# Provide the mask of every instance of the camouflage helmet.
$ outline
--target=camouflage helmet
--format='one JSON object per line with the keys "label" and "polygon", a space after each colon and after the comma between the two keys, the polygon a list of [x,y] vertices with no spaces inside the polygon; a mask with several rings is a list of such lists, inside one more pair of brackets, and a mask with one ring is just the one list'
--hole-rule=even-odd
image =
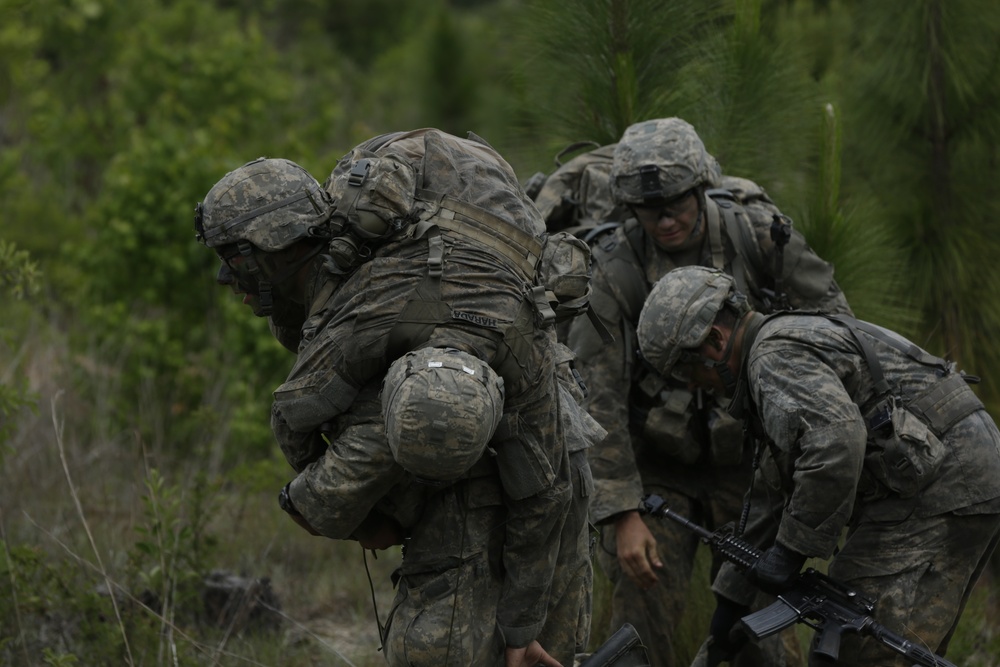
{"label": "camouflage helmet", "polygon": [[717,187],[721,178],[721,171],[715,158],[710,155],[693,127],[681,118],[664,118],[645,121],[631,125],[624,133],[614,152],[611,173],[611,194],[616,203],[624,205],[649,205],[676,198],[697,187]]}
{"label": "camouflage helmet", "polygon": [[747,312],[745,298],[736,291],[733,278],[720,270],[699,266],[689,266],[675,269],[663,276],[653,287],[642,309],[637,328],[638,341],[642,356],[661,375],[668,376],[682,356],[700,347],[706,339],[717,316],[724,306],[730,305],[740,312]]}
{"label": "camouflage helmet", "polygon": [[483,454],[499,423],[503,412],[504,391],[502,379],[484,362],[466,353],[451,348],[423,348],[406,354],[391,365],[383,383],[381,397],[386,436],[394,458],[403,468],[422,480],[430,482],[450,482],[463,476]]}
{"label": "camouflage helmet", "polygon": [[320,231],[332,214],[334,207],[330,196],[306,170],[293,162],[283,159],[258,158],[229,173],[214,185],[197,208],[195,223],[196,235],[199,241],[212,248],[245,241],[266,252],[281,250],[302,239],[327,235]]}

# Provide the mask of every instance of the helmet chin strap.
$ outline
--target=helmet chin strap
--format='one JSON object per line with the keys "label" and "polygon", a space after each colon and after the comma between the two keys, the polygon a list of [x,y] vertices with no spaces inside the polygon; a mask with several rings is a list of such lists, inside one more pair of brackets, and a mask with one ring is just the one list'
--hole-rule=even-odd
{"label": "helmet chin strap", "polygon": [[725,387],[727,397],[732,397],[736,395],[739,383],[739,379],[732,371],[729,364],[734,348],[736,338],[736,334],[739,329],[739,324],[744,319],[741,317],[739,321],[734,326],[727,340],[722,357],[718,361],[703,357],[705,366],[715,371],[722,381]]}
{"label": "helmet chin strap", "polygon": [[729,366],[729,362],[734,347],[735,335],[731,334],[728,339],[722,358],[717,361],[706,360],[706,365],[715,370],[724,384],[727,396],[731,396],[735,393],[738,381],[737,378]]}
{"label": "helmet chin strap", "polygon": [[254,255],[254,246],[247,241],[239,241],[239,252],[246,258],[247,268],[256,279],[258,284],[258,294],[261,316],[270,316],[274,311],[273,286],[282,284],[286,281],[322,251],[324,244],[318,244],[286,267],[267,278],[264,277],[264,271]]}

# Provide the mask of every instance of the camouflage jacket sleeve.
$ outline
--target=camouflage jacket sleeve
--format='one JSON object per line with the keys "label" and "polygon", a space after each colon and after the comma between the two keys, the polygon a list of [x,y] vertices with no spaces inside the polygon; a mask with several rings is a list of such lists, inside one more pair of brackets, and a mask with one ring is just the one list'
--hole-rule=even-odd
{"label": "camouflage jacket sleeve", "polygon": [[[808,244],[799,230],[793,226],[790,239],[784,249],[781,264],[782,291],[786,293],[791,307],[800,310],[847,314],[851,316],[852,312],[842,291],[834,278],[834,267],[816,254]],[[774,213],[780,212],[774,205],[763,202],[753,202],[744,206],[760,251],[758,268],[772,279],[776,276],[775,244],[771,237],[771,226]]]}
{"label": "camouflage jacket sleeve", "polygon": [[596,523],[605,522],[621,512],[636,509],[643,490],[629,431],[628,403],[631,381],[631,365],[628,360],[635,355],[634,324],[625,317],[615,293],[615,289],[604,264],[595,262],[592,284],[591,305],[616,340],[606,345],[587,318],[577,318],[570,331],[569,344],[577,355],[577,364],[589,391],[585,408],[607,432],[607,436],[591,448],[589,458],[595,484],[595,494],[591,507],[591,519]]}
{"label": "camouflage jacket sleeve", "polygon": [[[755,490],[768,492],[769,500],[757,494],[745,538],[754,545],[765,549],[776,540],[805,556],[830,558],[853,511],[867,443],[867,433],[860,410],[845,387],[843,378],[858,378],[868,374],[864,359],[854,352],[847,330],[813,326],[819,318],[804,316],[783,316],[766,323],[745,360],[753,402],[769,441],[755,479]],[[747,587],[731,574],[720,574],[715,590],[734,598]]]}
{"label": "camouflage jacket sleeve", "polygon": [[510,498],[505,492],[505,505],[509,511],[503,552],[504,582],[498,607],[497,618],[508,646],[524,647],[539,636],[545,622],[560,543],[560,536],[571,499],[570,470],[568,453],[557,474],[557,480],[540,493],[521,499]]}
{"label": "camouflage jacket sleeve", "polygon": [[[330,444],[315,461],[307,465],[291,483],[289,494],[295,507],[318,532],[333,539],[352,539],[355,531],[376,507],[406,475],[403,470],[394,460],[384,434],[377,383],[372,383],[364,389],[348,414],[339,419],[330,435]],[[410,520],[400,515],[392,517],[405,526]],[[397,514],[392,509],[381,508],[383,513],[391,515]],[[405,510],[412,513],[416,507]],[[402,507],[407,503],[395,503]]]}

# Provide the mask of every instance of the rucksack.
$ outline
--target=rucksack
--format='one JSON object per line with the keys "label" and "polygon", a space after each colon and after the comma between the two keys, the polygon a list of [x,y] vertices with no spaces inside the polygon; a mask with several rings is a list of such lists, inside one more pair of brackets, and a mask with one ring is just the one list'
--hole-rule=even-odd
{"label": "rucksack", "polygon": [[[524,187],[541,214],[549,231],[567,230],[590,243],[601,234],[619,225],[632,215],[627,206],[615,204],[612,197],[610,185],[613,156],[617,143],[602,146],[593,141],[582,141],[568,145],[553,158],[558,169],[548,175],[538,171],[526,181]],[[751,180],[739,177],[723,175],[719,188],[707,190],[706,194],[718,200],[727,199],[743,206],[753,202],[775,206],[763,188]],[[563,157],[588,147],[592,150],[581,153],[564,163]]]}
{"label": "rucksack", "polygon": [[[331,192],[342,193],[334,218],[340,221],[339,243],[346,248],[345,256],[355,256],[358,263],[390,237],[402,231],[419,237],[434,227],[485,247],[506,259],[508,266],[520,272],[530,285],[531,297],[544,322],[563,322],[589,310],[591,262],[590,246],[566,232],[547,231],[520,186],[512,169],[486,141],[471,132],[466,140],[432,129],[380,136],[359,146],[339,162],[324,187]],[[436,263],[444,260],[432,240],[428,268],[433,275]]]}
{"label": "rucksack", "polygon": [[[613,153],[617,144],[601,146],[595,142],[577,142],[566,147],[554,159],[557,169],[549,175],[539,172],[528,179],[524,189],[534,201],[550,231],[566,230],[582,238],[590,231],[606,222],[623,220],[628,214],[627,207],[618,206],[613,202],[610,192],[610,177]],[[563,163],[563,157],[587,147],[593,147],[589,151],[582,153]]]}

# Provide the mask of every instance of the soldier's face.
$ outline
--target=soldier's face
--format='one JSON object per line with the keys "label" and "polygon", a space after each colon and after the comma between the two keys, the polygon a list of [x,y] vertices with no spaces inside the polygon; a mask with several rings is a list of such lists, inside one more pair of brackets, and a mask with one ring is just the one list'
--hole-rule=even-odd
{"label": "soldier's face", "polygon": [[692,191],[676,200],[654,207],[634,206],[633,210],[644,230],[659,248],[666,251],[679,250],[687,244],[696,228],[700,212],[700,207],[696,194]]}
{"label": "soldier's face", "polygon": [[252,309],[255,315],[260,317],[264,315],[258,294],[251,292],[240,278],[240,268],[245,259],[237,254],[236,256],[222,259],[216,280],[218,284],[230,287],[235,294],[243,296],[243,303]]}
{"label": "soldier's face", "polygon": [[730,373],[735,376],[739,374],[738,361],[739,356],[729,349],[729,342],[733,332],[729,329],[713,325],[708,337],[695,352],[682,355],[680,362],[675,365],[671,372],[674,377],[688,383],[689,390],[700,389],[721,397],[726,397],[729,393],[725,382],[717,367],[720,363],[728,366]]}
{"label": "soldier's face", "polygon": [[727,394],[725,385],[716,369],[702,364],[695,364],[690,367],[689,382],[689,387],[704,390],[716,396],[723,397]]}

